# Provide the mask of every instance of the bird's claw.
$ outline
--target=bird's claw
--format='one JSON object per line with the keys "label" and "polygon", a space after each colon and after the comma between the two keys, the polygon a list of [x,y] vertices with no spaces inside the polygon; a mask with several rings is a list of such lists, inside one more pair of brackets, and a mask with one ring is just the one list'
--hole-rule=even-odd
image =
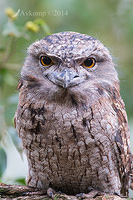
{"label": "bird's claw", "polygon": [[56,191],[54,189],[50,188],[48,188],[47,191],[48,198],[49,197],[53,199],[55,194],[56,194]]}
{"label": "bird's claw", "polygon": [[96,190],[92,190],[94,191],[90,191],[90,192],[86,194],[84,193],[80,193],[76,195],[76,197],[81,199],[90,198],[95,198],[97,196],[102,195],[102,193]]}

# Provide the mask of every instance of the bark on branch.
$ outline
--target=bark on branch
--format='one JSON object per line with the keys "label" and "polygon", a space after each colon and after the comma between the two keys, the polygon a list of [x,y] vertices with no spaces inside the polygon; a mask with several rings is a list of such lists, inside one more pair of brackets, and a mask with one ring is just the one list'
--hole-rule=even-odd
{"label": "bark on branch", "polygon": [[[0,183],[0,199],[7,200],[12,200],[10,199],[19,200],[48,200],[52,199],[50,198],[41,191],[39,191],[35,188],[30,187],[26,186],[14,185],[9,185],[2,183]],[[93,200],[91,199],[100,200],[120,200],[124,199],[114,195],[105,195],[103,196],[99,196],[95,198],[92,198],[88,196],[89,197],[84,199]],[[55,194],[53,198],[55,200],[76,200],[79,199],[75,196],[71,196],[63,194]]]}

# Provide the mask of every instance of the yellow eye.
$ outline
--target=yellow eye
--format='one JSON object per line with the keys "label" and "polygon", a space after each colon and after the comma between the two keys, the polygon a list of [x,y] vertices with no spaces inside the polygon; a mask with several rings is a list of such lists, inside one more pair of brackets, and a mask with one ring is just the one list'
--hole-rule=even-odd
{"label": "yellow eye", "polygon": [[90,68],[94,67],[94,66],[96,62],[94,58],[88,58],[83,62],[83,66],[88,67],[86,68]]}
{"label": "yellow eye", "polygon": [[46,56],[42,56],[40,59],[41,64],[44,66],[49,66],[53,64],[52,60],[48,57]]}

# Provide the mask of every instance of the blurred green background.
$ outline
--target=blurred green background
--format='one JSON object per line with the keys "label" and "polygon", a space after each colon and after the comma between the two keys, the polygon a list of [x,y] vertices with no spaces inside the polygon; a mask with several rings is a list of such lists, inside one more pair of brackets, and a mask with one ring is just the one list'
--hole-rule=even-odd
{"label": "blurred green background", "polygon": [[26,54],[27,47],[34,41],[42,38],[49,34],[64,31],[74,31],[91,35],[95,37],[105,44],[110,50],[119,75],[121,90],[121,94],[124,100],[128,116],[132,143],[133,145],[133,66],[133,0],[53,0],[36,0],[32,1],[22,0],[24,1],[16,0],[0,0],[0,181],[8,183],[20,183],[24,184],[24,180],[27,170],[26,160],[22,150],[21,142],[17,136],[14,128],[13,119],[16,110],[18,99],[17,83],[19,78],[20,70],[23,64]]}

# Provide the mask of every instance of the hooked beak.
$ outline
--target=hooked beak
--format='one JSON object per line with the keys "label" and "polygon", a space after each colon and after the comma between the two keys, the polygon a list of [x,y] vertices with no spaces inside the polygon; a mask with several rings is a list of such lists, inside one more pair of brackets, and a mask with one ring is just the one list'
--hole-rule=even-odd
{"label": "hooked beak", "polygon": [[77,73],[73,74],[72,72],[67,69],[63,70],[64,71],[60,74],[57,74],[55,77],[58,84],[63,87],[66,88],[70,86],[71,86],[72,82],[73,82],[74,78],[78,78],[79,77]]}
{"label": "hooked beak", "polygon": [[[47,74],[47,78],[52,82],[57,85],[62,86],[60,87],[66,88],[74,86],[80,83],[81,82],[83,82],[80,79],[80,77],[77,72],[73,71],[70,69],[65,69],[60,73],[59,73],[56,71],[52,72],[51,74]],[[81,79],[83,79],[82,77]]]}

